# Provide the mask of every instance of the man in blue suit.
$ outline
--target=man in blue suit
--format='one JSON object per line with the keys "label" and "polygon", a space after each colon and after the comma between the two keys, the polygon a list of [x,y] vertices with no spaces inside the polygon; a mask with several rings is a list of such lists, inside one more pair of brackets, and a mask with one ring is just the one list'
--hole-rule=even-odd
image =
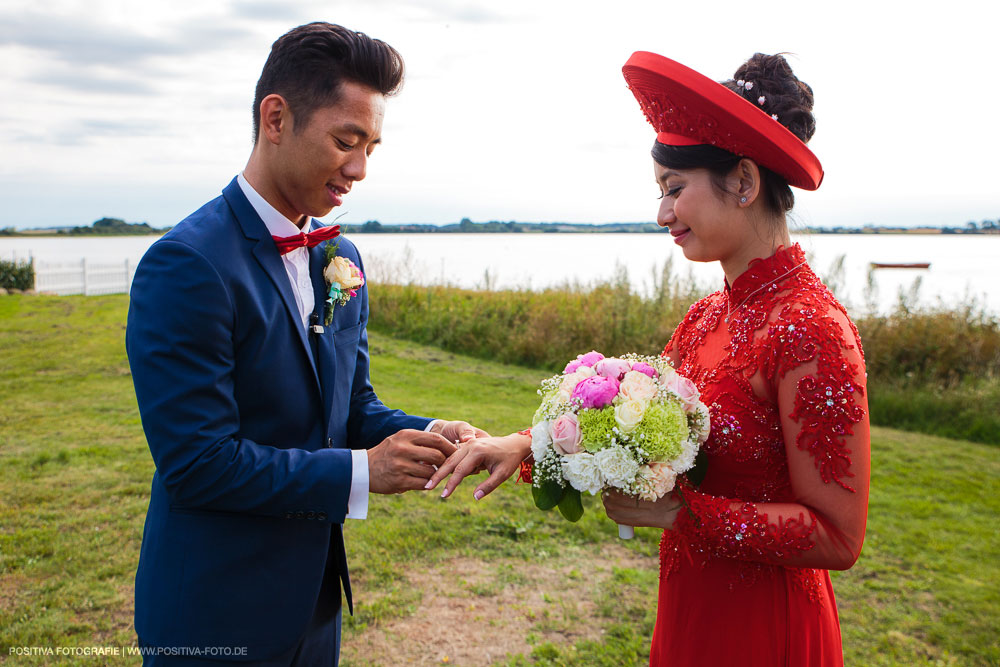
{"label": "man in blue suit", "polygon": [[258,82],[254,106],[255,147],[244,171],[216,198],[180,223],[150,248],[137,269],[131,292],[126,344],[144,430],[156,466],[136,578],[135,623],[146,664],[215,664],[221,660],[263,665],[336,665],[339,653],[342,584],[349,609],[352,603],[342,531],[344,519],[366,517],[368,493],[396,493],[421,488],[460,441],[486,434],[464,422],[446,422],[408,415],[381,404],[369,381],[367,286],[328,304],[330,279],[323,276],[333,254],[342,267],[363,267],[355,245],[311,220],[328,214],[365,174],[367,160],[380,140],[385,99],[402,84],[403,64],[399,54],[385,43],[334,25],[316,22],[293,30],[276,41]]}

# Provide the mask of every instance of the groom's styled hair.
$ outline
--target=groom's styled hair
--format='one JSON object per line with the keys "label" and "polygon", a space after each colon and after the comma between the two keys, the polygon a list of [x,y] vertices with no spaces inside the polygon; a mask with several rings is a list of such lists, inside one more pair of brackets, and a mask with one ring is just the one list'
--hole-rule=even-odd
{"label": "groom's styled hair", "polygon": [[301,131],[308,123],[313,111],[337,103],[342,82],[351,81],[368,87],[386,96],[393,95],[401,88],[404,76],[404,63],[400,54],[385,42],[334,24],[322,22],[313,22],[293,29],[274,42],[257,84],[253,108],[253,137],[255,145],[259,134],[261,101],[270,94],[278,94],[285,98],[295,117],[294,131]]}

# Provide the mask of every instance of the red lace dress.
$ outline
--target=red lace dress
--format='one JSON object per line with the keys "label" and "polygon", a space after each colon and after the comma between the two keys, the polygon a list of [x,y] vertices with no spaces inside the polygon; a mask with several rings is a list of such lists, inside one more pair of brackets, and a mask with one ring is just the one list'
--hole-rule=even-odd
{"label": "red lace dress", "polygon": [[661,569],[657,619],[651,647],[651,664],[677,666],[822,666],[843,664],[837,609],[828,569],[849,569],[859,555],[866,522],[870,465],[870,445],[864,360],[857,331],[840,304],[807,265],[801,248],[797,245],[756,261],[733,284],[693,305],[664,350],[679,372],[695,381],[711,414],[711,434],[704,447],[708,457],[707,476],[698,490],[684,492],[693,513],[681,509],[672,529],[664,531],[661,543]]}

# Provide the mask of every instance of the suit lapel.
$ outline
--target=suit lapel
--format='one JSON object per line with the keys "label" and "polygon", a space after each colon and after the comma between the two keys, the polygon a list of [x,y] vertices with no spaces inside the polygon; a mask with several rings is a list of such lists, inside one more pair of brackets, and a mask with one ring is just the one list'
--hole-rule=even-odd
{"label": "suit lapel", "polygon": [[282,260],[266,227],[241,190],[235,178],[223,192],[225,198],[234,212],[245,237],[253,244],[252,253],[268,278],[273,288],[277,290],[284,304],[291,328],[308,360],[316,387],[322,396],[322,390],[316,366],[316,362],[292,292],[292,287]]}
{"label": "suit lapel", "polygon": [[326,310],[327,287],[323,273],[325,266],[325,247],[328,242],[324,242],[310,250],[310,275],[312,279],[315,297],[315,306],[314,315],[316,322],[324,327],[324,334],[311,336],[316,340],[316,363],[318,367],[320,383],[322,388],[325,423],[329,424],[330,420],[336,376],[336,360],[333,348],[333,337],[329,327],[325,324],[324,317]]}

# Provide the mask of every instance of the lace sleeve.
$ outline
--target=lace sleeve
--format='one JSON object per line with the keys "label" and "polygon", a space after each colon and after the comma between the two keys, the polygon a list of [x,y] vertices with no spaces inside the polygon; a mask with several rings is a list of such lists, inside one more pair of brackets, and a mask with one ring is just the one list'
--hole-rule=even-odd
{"label": "lace sleeve", "polygon": [[866,525],[870,460],[870,441],[863,356],[855,328],[839,309],[819,317],[816,310],[807,308],[784,314],[769,329],[768,356],[762,360],[761,369],[772,382],[780,413],[793,503],[752,503],[712,496],[689,490],[684,494],[692,512],[680,511],[673,527],[696,550],[711,555],[799,567],[847,569],[858,559]]}

